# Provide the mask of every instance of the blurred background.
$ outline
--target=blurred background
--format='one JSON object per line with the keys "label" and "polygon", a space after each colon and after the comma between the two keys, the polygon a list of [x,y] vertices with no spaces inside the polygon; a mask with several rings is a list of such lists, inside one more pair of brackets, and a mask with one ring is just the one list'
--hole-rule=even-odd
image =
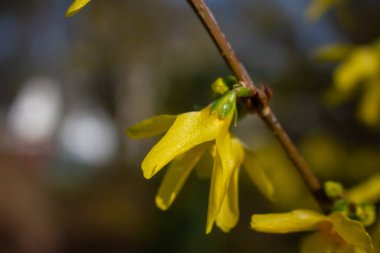
{"label": "blurred background", "polygon": [[[210,85],[218,77],[231,74],[186,1],[170,0],[151,1],[109,0],[94,0],[80,13],[69,19],[63,18],[71,0],[24,1],[2,0],[0,5],[0,253],[107,252],[271,252],[297,252],[303,235],[269,235],[257,233],[249,229],[250,216],[254,213],[288,211],[294,208],[317,208],[272,135],[257,117],[247,117],[232,130],[256,152],[258,166],[262,166],[276,184],[276,204],[265,200],[242,171],[240,182],[240,220],[236,228],[226,235],[215,227],[211,235],[205,235],[209,180],[199,179],[193,172],[172,208],[164,213],[155,207],[154,198],[163,173],[148,181],[143,178],[139,163],[157,139],[130,141],[125,134],[126,127],[157,114],[177,114],[206,106],[212,99]],[[328,63],[316,59],[315,53],[319,48],[336,43],[345,43],[353,48],[371,45],[380,38],[380,2],[376,0],[347,0],[330,7],[319,19],[312,22],[304,16],[312,0],[207,0],[231,43],[256,83],[270,85],[275,93],[271,105],[282,123],[320,179],[340,180],[349,187],[380,172],[380,133],[377,120],[366,122],[357,117],[356,110],[361,101],[371,101],[372,115],[380,115],[379,95],[371,100],[362,97],[363,89],[358,86],[344,102],[332,105],[324,98],[334,84],[336,72],[344,58]],[[374,230],[375,240],[380,245],[380,225],[369,229]],[[366,60],[360,66],[366,69]]]}

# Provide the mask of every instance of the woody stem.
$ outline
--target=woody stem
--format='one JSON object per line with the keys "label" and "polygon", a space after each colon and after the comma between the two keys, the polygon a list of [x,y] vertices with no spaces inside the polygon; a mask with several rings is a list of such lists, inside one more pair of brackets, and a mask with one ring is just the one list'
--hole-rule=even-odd
{"label": "woody stem", "polygon": [[288,156],[303,179],[309,190],[323,211],[326,213],[331,205],[331,201],[326,195],[320,182],[311,170],[298,150],[285,131],[268,105],[269,96],[262,87],[258,88],[254,84],[243,65],[236,55],[213,15],[211,11],[205,3],[204,0],[187,0],[201,21],[217,47],[221,55],[231,70],[243,86],[250,88],[253,92],[253,96],[249,99],[245,101],[247,108],[253,112],[257,112],[260,117],[276,137],[286,152]]}

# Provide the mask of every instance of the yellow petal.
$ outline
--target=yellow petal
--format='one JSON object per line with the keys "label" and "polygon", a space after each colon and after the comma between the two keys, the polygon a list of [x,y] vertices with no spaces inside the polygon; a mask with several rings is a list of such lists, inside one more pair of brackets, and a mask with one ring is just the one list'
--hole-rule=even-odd
{"label": "yellow petal", "polygon": [[167,171],[161,184],[157,195],[155,199],[156,204],[159,208],[163,210],[167,210],[173,202],[178,194],[182,188],[186,180],[190,174],[193,168],[200,158],[208,148],[209,144],[204,144],[196,147],[175,159],[170,165]]}
{"label": "yellow petal", "polygon": [[65,15],[67,17],[69,17],[76,14],[78,12],[90,2],[92,0],[75,0],[72,4],[67,11]]}
{"label": "yellow petal", "polygon": [[[225,133],[223,136],[223,139],[217,139],[217,149],[213,171],[210,188],[207,221],[206,230],[206,234],[210,233],[219,212],[226,193],[226,189],[231,177],[234,168],[235,162],[234,160],[235,158],[232,152],[231,138],[229,133]],[[225,164],[223,164],[223,159],[225,160]]]}
{"label": "yellow petal", "polygon": [[333,247],[334,247],[328,240],[328,239],[323,236],[320,232],[316,232],[307,238],[302,245],[301,249],[301,253],[333,253]]}
{"label": "yellow petal", "polygon": [[[217,200],[218,198],[222,198],[220,191],[220,190],[224,191],[224,186],[222,185],[217,185],[218,182],[222,176],[223,171],[220,158],[218,154],[216,154],[214,158],[214,163],[212,176],[211,180],[209,197],[208,206],[207,216],[206,233],[207,234],[211,232],[217,214],[218,214],[220,206],[218,206],[218,202]],[[222,188],[218,189],[218,186]]]}
{"label": "yellow petal", "polygon": [[343,214],[338,212],[335,212],[329,215],[329,219],[333,225],[335,230],[340,236],[343,239],[348,243],[365,249],[373,249],[372,239],[367,232],[366,232],[362,223],[350,219]]}
{"label": "yellow petal", "polygon": [[347,198],[351,201],[358,203],[367,202],[371,203],[375,203],[380,200],[380,174],[376,174],[378,175],[373,176],[367,181],[349,190]]}
{"label": "yellow petal", "polygon": [[[379,124],[380,122],[380,78],[375,81],[367,83],[367,85],[359,105],[357,115],[360,121],[364,123],[369,126],[375,126]],[[379,72],[380,74],[380,70],[379,68]]]}
{"label": "yellow petal", "polygon": [[380,61],[378,53],[375,49],[367,47],[363,47],[356,49],[346,61],[338,67],[334,73],[334,83],[337,89],[344,92],[352,91],[360,81],[365,80],[370,80],[377,76],[380,68]]}
{"label": "yellow petal", "polygon": [[224,121],[220,127],[220,131],[216,137],[216,149],[219,154],[221,160],[222,166],[224,170],[229,170],[231,171],[235,164],[235,155],[232,149],[232,145],[231,136],[229,132],[229,129],[231,122],[234,113],[230,113],[230,116],[224,120]]}
{"label": "yellow petal", "polygon": [[306,11],[306,16],[309,21],[315,21],[319,19],[325,12],[337,2],[337,0],[314,0],[308,7]]}
{"label": "yellow petal", "polygon": [[175,120],[177,116],[171,115],[159,115],[142,121],[127,129],[127,136],[133,139],[138,139],[147,138],[159,135],[166,132],[171,127]]}
{"label": "yellow petal", "polygon": [[228,185],[226,193],[219,212],[216,219],[216,225],[220,228],[225,232],[229,232],[237,223],[239,219],[238,195],[238,185],[239,169],[235,169]]}
{"label": "yellow petal", "polygon": [[321,223],[329,220],[324,216],[316,212],[308,210],[296,210],[288,213],[273,214],[253,215],[251,221],[251,228],[255,230],[260,232],[275,233],[285,233],[316,230]]}
{"label": "yellow petal", "polygon": [[247,150],[245,152],[244,167],[246,170],[251,180],[264,196],[273,201],[274,201],[274,187],[272,183],[268,178],[255,158],[254,154],[251,151]]}
{"label": "yellow petal", "polygon": [[216,138],[223,123],[223,121],[219,119],[217,113],[210,114],[210,107],[208,107],[199,112],[191,112],[179,115],[176,119],[172,126],[159,142],[153,147],[142,162],[142,168],[145,178],[149,179],[154,175],[173,159],[196,146],[202,143],[210,141]]}
{"label": "yellow petal", "polygon": [[227,189],[221,208],[218,215],[216,219],[216,225],[220,228],[225,232],[229,232],[231,228],[235,227],[239,219],[238,193],[238,182],[240,167],[243,161],[244,157],[244,152],[243,148],[238,139],[234,138],[231,141],[233,150],[235,157],[235,162],[234,171],[229,183]]}
{"label": "yellow petal", "polygon": [[328,45],[318,49],[314,54],[314,58],[321,61],[336,61],[343,60],[349,53],[353,48],[351,45],[343,44],[334,44],[332,45]]}

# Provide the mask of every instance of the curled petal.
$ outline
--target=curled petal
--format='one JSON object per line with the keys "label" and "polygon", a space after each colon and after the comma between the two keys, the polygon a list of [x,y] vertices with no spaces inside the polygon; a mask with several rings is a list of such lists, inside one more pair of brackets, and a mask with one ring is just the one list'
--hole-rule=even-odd
{"label": "curled petal", "polygon": [[65,15],[67,17],[73,16],[74,15],[87,5],[91,0],[75,0],[72,4],[67,11]]}
{"label": "curled petal", "polygon": [[223,200],[225,188],[223,181],[221,185],[220,182],[225,180],[222,180],[226,177],[225,176],[224,177],[220,158],[218,154],[215,155],[214,162],[213,171],[211,180],[209,198],[207,217],[206,232],[206,234],[209,234],[212,230],[213,225],[220,208],[219,202]]}
{"label": "curled petal", "polygon": [[229,232],[231,228],[235,227],[239,219],[238,195],[238,185],[239,169],[235,169],[228,185],[226,193],[222,203],[222,205],[216,219],[216,225],[220,228],[225,232]]}
{"label": "curled petal", "polygon": [[239,219],[238,194],[238,182],[240,167],[243,161],[244,157],[244,152],[243,148],[238,139],[234,138],[233,137],[232,141],[232,146],[235,158],[234,172],[227,187],[227,191],[223,200],[221,208],[216,219],[217,226],[221,228],[225,232],[229,232],[231,228],[235,227]]}
{"label": "curled petal", "polygon": [[159,142],[153,147],[142,162],[142,168],[145,178],[149,179],[154,175],[173,159],[196,146],[202,143],[210,141],[216,138],[222,125],[223,125],[224,121],[219,119],[217,113],[210,114],[210,107],[208,107],[199,112],[191,112],[179,115],[174,122],[172,126]]}
{"label": "curled petal", "polygon": [[127,129],[127,136],[133,139],[139,139],[153,137],[161,134],[166,132],[171,127],[175,120],[177,116],[171,115],[159,115],[142,121]]}
{"label": "curled petal", "polygon": [[[214,223],[218,215],[226,193],[226,189],[229,183],[232,173],[234,169],[235,162],[235,158],[233,153],[230,134],[228,132],[223,135],[223,139],[217,139],[217,151],[216,153],[213,171],[210,188],[209,200],[207,220],[206,230],[206,234],[210,233],[212,229]],[[225,157],[221,158],[223,154]],[[223,165],[223,158],[225,163]]]}
{"label": "curled petal", "polygon": [[231,136],[229,132],[229,129],[233,115],[234,114],[230,114],[229,118],[226,119],[221,126],[218,134],[216,137],[216,152],[219,153],[219,154],[221,161],[222,166],[224,170],[231,170],[235,166],[236,160],[235,154],[233,151],[232,143],[231,140]]}
{"label": "curled petal", "polygon": [[307,210],[296,210],[291,212],[278,214],[273,214],[253,215],[251,221],[251,228],[255,230],[260,232],[273,233],[287,233],[305,231],[309,231],[316,230],[321,223],[328,221],[328,218],[316,212]]}
{"label": "curled petal", "polygon": [[380,200],[380,174],[377,174],[369,179],[369,180],[351,189],[348,193],[348,194],[347,198],[352,201],[358,203],[366,202],[373,203],[374,203]]}
{"label": "curled petal", "polygon": [[260,166],[254,156],[252,152],[248,150],[245,151],[244,167],[246,170],[250,178],[255,185],[260,191],[262,194],[272,201],[274,201],[274,186]]}
{"label": "curled petal", "polygon": [[167,171],[161,184],[157,195],[155,199],[156,204],[159,208],[163,210],[167,210],[173,202],[190,174],[193,168],[207,149],[209,144],[204,144],[198,146],[187,152],[183,155],[175,159],[170,165]]}
{"label": "curled petal", "polygon": [[333,253],[334,247],[334,245],[329,242],[327,238],[325,238],[323,234],[317,232],[306,238],[301,248],[301,253]]}
{"label": "curled petal", "polygon": [[352,220],[347,217],[342,213],[336,212],[329,215],[329,219],[333,225],[335,230],[344,240],[350,244],[369,250],[374,248],[371,237],[369,235],[365,230],[363,224],[357,221]]}

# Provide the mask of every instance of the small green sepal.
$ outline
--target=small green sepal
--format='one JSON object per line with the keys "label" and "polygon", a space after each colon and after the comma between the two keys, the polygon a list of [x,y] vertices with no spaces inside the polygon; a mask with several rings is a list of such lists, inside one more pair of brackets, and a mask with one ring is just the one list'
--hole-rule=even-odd
{"label": "small green sepal", "polygon": [[218,112],[219,117],[222,119],[226,118],[228,116],[236,110],[236,97],[237,99],[236,92],[234,91],[229,91],[223,96],[219,99],[213,103],[212,108],[212,112]]}

